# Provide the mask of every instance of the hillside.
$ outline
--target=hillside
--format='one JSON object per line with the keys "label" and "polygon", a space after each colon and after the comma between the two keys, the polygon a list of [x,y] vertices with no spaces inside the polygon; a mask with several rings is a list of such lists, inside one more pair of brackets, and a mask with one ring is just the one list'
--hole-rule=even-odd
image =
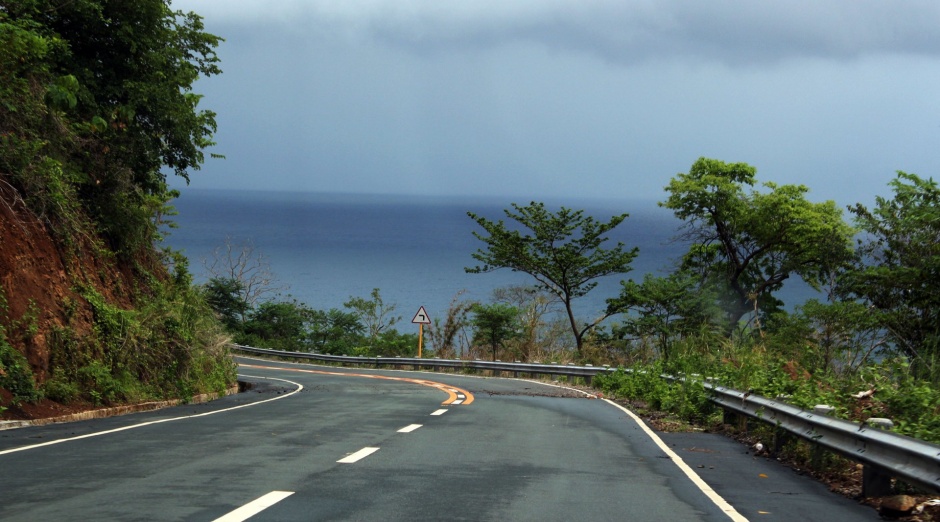
{"label": "hillside", "polygon": [[202,76],[220,73],[213,49],[221,39],[203,32],[200,17],[190,13],[173,12],[164,0],[148,0],[134,3],[100,0],[57,1],[0,0],[0,417],[27,417],[39,410],[64,410],[89,404],[114,404],[160,398],[186,398],[203,391],[219,391],[235,379],[219,323],[192,282],[184,258],[160,247],[171,200],[178,194],[166,185],[167,172],[186,178],[201,164],[215,128],[214,113],[197,109],[200,97],[192,92],[192,83]]}

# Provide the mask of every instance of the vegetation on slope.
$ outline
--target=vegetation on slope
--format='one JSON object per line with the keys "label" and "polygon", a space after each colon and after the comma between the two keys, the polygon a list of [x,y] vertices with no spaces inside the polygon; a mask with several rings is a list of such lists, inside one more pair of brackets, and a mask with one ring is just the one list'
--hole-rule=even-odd
{"label": "vegetation on slope", "polygon": [[63,402],[82,400],[100,404],[158,397],[188,397],[197,392],[221,389],[234,380],[234,370],[225,350],[222,331],[201,293],[194,288],[184,258],[159,246],[169,201],[178,194],[166,185],[167,171],[185,178],[201,164],[215,128],[214,113],[197,108],[201,97],[191,91],[197,78],[220,73],[214,49],[221,39],[203,31],[201,19],[195,14],[172,11],[165,0],[0,0],[0,383],[1,409],[45,398]]}

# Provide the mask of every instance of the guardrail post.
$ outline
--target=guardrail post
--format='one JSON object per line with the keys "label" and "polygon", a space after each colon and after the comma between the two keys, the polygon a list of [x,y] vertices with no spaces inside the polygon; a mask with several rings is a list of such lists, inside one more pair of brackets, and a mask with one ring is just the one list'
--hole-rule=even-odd
{"label": "guardrail post", "polygon": [[[519,373],[521,373],[517,371],[513,371],[513,377],[515,378],[519,378]],[[513,362],[518,364],[522,362],[518,360],[517,360],[516,360]]]}
{"label": "guardrail post", "polygon": [[891,475],[881,469],[865,463],[862,470],[862,497],[881,497],[889,495],[892,491],[892,486]]}
{"label": "guardrail post", "polygon": [[[864,464],[862,471],[862,495],[865,497],[879,497],[889,495],[892,491],[891,475],[884,469],[868,464]],[[869,418],[864,424],[877,429],[891,430],[894,422],[886,418]]]}
{"label": "guardrail post", "polygon": [[[731,426],[735,426],[739,429],[746,430],[746,418],[727,408],[722,408],[722,424]],[[745,426],[740,425],[740,424],[743,419],[745,423]]]}
{"label": "guardrail post", "polygon": [[[565,377],[565,382],[571,384],[575,383],[576,377],[567,374],[563,377]],[[568,363],[567,366],[575,366],[575,364],[573,363]]]}
{"label": "guardrail post", "polygon": [[[774,455],[780,454],[784,448],[792,439],[786,430],[781,428],[779,421],[773,432],[773,447],[772,451]],[[776,396],[775,400],[786,404],[786,401],[792,397],[790,395],[783,394]]]}
{"label": "guardrail post", "polygon": [[[557,382],[558,380],[558,374],[556,373],[552,373],[551,375],[551,379],[553,382]],[[556,362],[552,362],[549,364],[557,366],[559,364]]]}
{"label": "guardrail post", "polygon": [[[583,377],[585,384],[585,385],[590,387],[592,384],[592,376],[588,375],[587,375]],[[586,367],[591,367],[594,365],[590,364],[585,364]]]}
{"label": "guardrail post", "polygon": [[[818,444],[813,443],[811,453],[811,464],[813,468],[818,471],[821,471],[825,450]],[[827,405],[816,405],[813,409],[813,414],[825,415],[829,415],[835,411],[834,407]]]}

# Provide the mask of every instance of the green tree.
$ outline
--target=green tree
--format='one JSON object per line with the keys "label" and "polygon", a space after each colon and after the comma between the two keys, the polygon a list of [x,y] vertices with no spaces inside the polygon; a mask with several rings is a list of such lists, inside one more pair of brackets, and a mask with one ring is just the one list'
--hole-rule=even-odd
{"label": "green tree", "polygon": [[409,333],[401,333],[396,330],[387,330],[382,332],[372,344],[364,350],[358,355],[392,357],[398,356],[405,357],[415,357],[417,353],[418,339],[418,335]]}
{"label": "green tree", "polygon": [[890,185],[894,193],[893,199],[878,197],[872,210],[860,204],[850,208],[859,226],[866,234],[860,248],[863,265],[846,275],[845,282],[851,295],[862,299],[881,313],[882,325],[887,329],[894,344],[924,372],[936,372],[940,365],[940,289],[940,187],[931,179],[923,179],[914,174],[899,172]]}
{"label": "green tree", "polygon": [[800,185],[780,185],[765,183],[766,192],[745,189],[755,184],[756,169],[744,163],[727,163],[713,159],[699,158],[688,172],[676,175],[666,188],[669,198],[660,205],[673,210],[676,216],[686,222],[682,238],[693,242],[683,261],[683,267],[725,286],[729,330],[736,328],[741,318],[750,312],[771,311],[781,304],[773,295],[791,275],[796,275],[818,290],[840,266],[845,266],[852,257],[851,243],[854,230],[843,221],[841,212],[832,201],[813,203],[806,199],[807,187]]}
{"label": "green tree", "polygon": [[396,308],[396,304],[385,304],[380,294],[380,288],[374,288],[370,294],[371,300],[360,297],[351,297],[343,306],[350,310],[364,327],[371,342],[373,342],[385,332],[390,330],[403,317],[393,315]]}
{"label": "green tree", "polygon": [[223,324],[232,332],[241,331],[246,315],[250,311],[250,306],[243,296],[244,286],[239,280],[228,278],[212,278],[201,287],[207,302],[219,316]]}
{"label": "green tree", "polygon": [[496,362],[498,349],[505,341],[517,337],[520,333],[519,312],[517,308],[503,304],[498,303],[494,304],[475,304],[472,309],[473,317],[471,321],[475,329],[475,342],[485,342],[492,348],[492,360]]}
{"label": "green tree", "polygon": [[788,359],[797,361],[811,373],[849,374],[873,360],[874,356],[887,350],[884,330],[881,326],[880,313],[862,302],[854,301],[839,301],[824,303],[816,299],[811,299],[797,307],[793,314],[780,313],[774,316],[772,332],[766,337],[767,346]]}
{"label": "green tree", "polygon": [[519,311],[518,319],[521,329],[514,345],[518,352],[519,359],[525,362],[530,361],[540,349],[544,349],[553,345],[557,345],[564,336],[566,329],[551,328],[555,325],[545,321],[546,316],[555,317],[558,310],[559,300],[540,287],[515,285],[493,289],[493,301],[516,307]]}
{"label": "green tree", "polygon": [[293,351],[308,351],[308,332],[311,324],[314,320],[316,312],[302,303],[295,301],[283,301],[277,302],[269,301],[261,304],[249,314],[247,321],[243,324],[244,336],[239,336],[238,340],[250,344],[256,343],[263,347]]}
{"label": "green tree", "polygon": [[508,228],[502,220],[494,222],[471,212],[467,213],[488,235],[474,232],[474,236],[486,244],[486,249],[480,249],[471,256],[482,264],[465,270],[469,273],[482,273],[504,268],[529,274],[546,290],[558,298],[564,306],[578,351],[582,349],[584,335],[610,315],[605,315],[592,322],[582,324],[576,319],[572,304],[573,300],[590,292],[597,284],[597,279],[614,274],[622,274],[631,270],[630,264],[636,256],[638,249],[625,250],[625,244],[619,243],[609,250],[601,247],[607,239],[606,235],[629,215],[623,214],[613,217],[606,223],[596,221],[581,210],[573,210],[563,207],[556,213],[549,212],[543,203],[531,202],[528,206],[512,205],[513,210],[504,210],[505,214],[523,228],[525,232]]}
{"label": "green tree", "polygon": [[364,331],[364,327],[359,321],[356,315],[335,308],[327,311],[317,310],[313,311],[310,323],[309,337],[313,348],[325,353],[344,355],[353,353],[354,349],[360,345]]}
{"label": "green tree", "polygon": [[719,314],[716,305],[714,292],[708,287],[701,285],[697,278],[691,274],[679,271],[666,277],[657,277],[651,274],[646,274],[641,284],[632,280],[623,281],[620,296],[607,300],[609,312],[626,314],[623,325],[619,328],[618,336],[626,335],[637,338],[653,337],[664,361],[668,361],[670,353],[670,342],[685,335],[701,332],[702,327],[716,324]]}
{"label": "green tree", "polygon": [[222,39],[205,32],[200,16],[171,10],[166,0],[83,0],[49,2],[34,0],[0,0],[0,64],[18,63],[12,67],[0,66],[0,106],[19,117],[7,120],[0,115],[0,166],[10,166],[11,186],[32,200],[42,217],[55,224],[71,217],[76,196],[114,252],[127,258],[150,247],[158,234],[163,209],[175,193],[167,187],[164,167],[188,180],[190,170],[199,169],[216,128],[215,113],[197,108],[201,98],[191,90],[198,77],[220,74],[215,48]]}

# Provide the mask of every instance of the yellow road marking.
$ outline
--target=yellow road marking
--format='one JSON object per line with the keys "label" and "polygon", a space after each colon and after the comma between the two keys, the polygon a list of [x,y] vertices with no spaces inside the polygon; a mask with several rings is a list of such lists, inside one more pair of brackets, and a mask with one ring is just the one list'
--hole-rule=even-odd
{"label": "yellow road marking", "polygon": [[458,404],[463,405],[468,405],[473,402],[474,398],[471,393],[463,389],[451,385],[429,380],[368,374],[324,371],[325,370],[313,370],[297,368],[267,366],[248,364],[241,364],[238,366],[247,368],[277,370],[335,376],[356,377],[405,382],[435,388],[447,394],[449,398],[441,404],[444,405],[450,405],[458,400],[458,394],[464,395],[464,399]]}

